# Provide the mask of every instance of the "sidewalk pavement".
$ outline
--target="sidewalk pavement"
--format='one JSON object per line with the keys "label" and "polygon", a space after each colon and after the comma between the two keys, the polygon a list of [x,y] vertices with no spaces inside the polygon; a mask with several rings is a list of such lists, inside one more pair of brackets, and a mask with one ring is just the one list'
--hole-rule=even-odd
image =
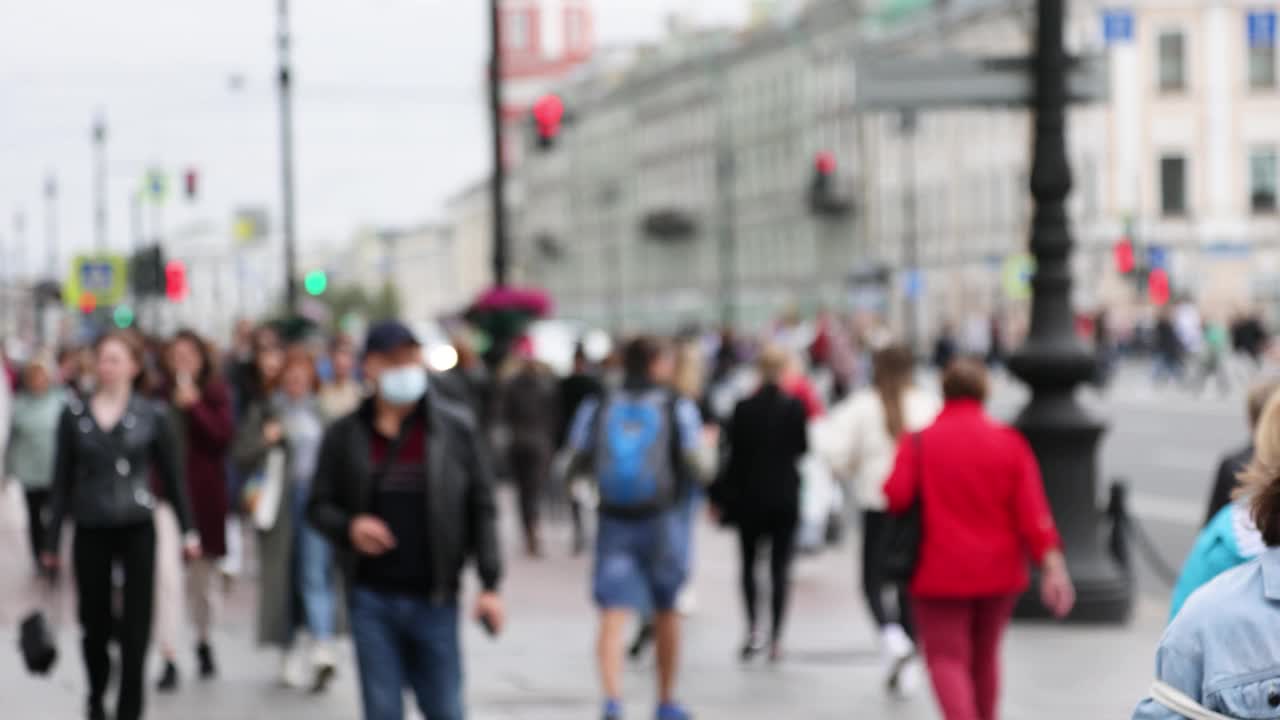
{"label": "sidewalk pavement", "polygon": [[[785,661],[775,667],[762,662],[744,667],[736,658],[742,623],[737,594],[737,543],[731,535],[703,525],[698,538],[697,612],[688,620],[680,695],[701,720],[846,720],[850,718],[924,720],[938,716],[926,691],[909,701],[890,700],[883,692],[873,629],[855,589],[855,542],[798,561]],[[469,621],[465,628],[469,706],[472,720],[588,720],[598,717],[599,695],[593,658],[594,616],[588,593],[588,558],[566,558],[567,536],[557,531],[551,537],[552,558],[531,562],[511,551],[505,593],[510,621],[506,635],[493,642]],[[1131,625],[1121,628],[1015,624],[1005,643],[1005,720],[1066,720],[1127,718],[1148,684],[1165,611],[1163,603],[1143,601]],[[149,718],[156,720],[348,720],[359,717],[354,664],[346,649],[338,679],[326,697],[311,697],[275,687],[277,654],[252,649],[252,589],[243,582],[228,600],[216,644],[223,676],[205,684],[192,678],[193,663],[187,651],[182,655],[184,687],[176,696],[149,696]],[[0,561],[0,590],[9,589],[7,605],[0,603],[0,650],[0,717],[22,720],[69,720],[82,717],[84,678],[72,615],[64,611],[59,642],[63,655],[52,678],[32,679],[23,672],[17,652],[14,619],[31,603],[13,598],[25,570],[8,552]],[[627,678],[628,718],[652,717],[653,675],[650,660],[632,667]],[[153,680],[159,664],[153,659],[148,675]]]}

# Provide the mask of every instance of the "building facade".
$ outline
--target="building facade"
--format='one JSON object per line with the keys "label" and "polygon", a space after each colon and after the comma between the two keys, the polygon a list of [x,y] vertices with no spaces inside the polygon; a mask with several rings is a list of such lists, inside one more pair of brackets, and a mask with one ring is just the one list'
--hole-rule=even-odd
{"label": "building facade", "polygon": [[[620,328],[663,328],[728,319],[757,328],[788,308],[847,307],[879,311],[900,328],[913,308],[922,337],[972,316],[1008,315],[1011,324],[1025,313],[1031,123],[1025,107],[969,107],[922,112],[908,134],[898,113],[865,112],[854,103],[859,59],[958,53],[987,57],[1031,53],[1034,4],[957,0],[937,9],[859,13],[840,0],[816,0],[785,20],[733,32],[683,31],[610,72],[583,71],[559,88],[576,120],[551,152],[529,148],[517,178],[522,202],[514,223],[518,262],[531,280],[552,289],[567,316]],[[1107,56],[1108,96],[1069,111],[1068,141],[1075,183],[1069,206],[1077,240],[1075,304],[1084,313],[1108,306],[1135,315],[1147,304],[1140,282],[1116,270],[1111,249],[1123,237],[1132,237],[1142,265],[1166,270],[1174,288],[1191,294],[1217,314],[1250,302],[1275,302],[1276,148],[1280,143],[1274,13],[1243,2],[1141,2],[1131,4],[1118,24],[1113,11],[1075,3],[1067,25],[1070,49]],[[815,216],[805,200],[818,152],[836,159],[836,191],[854,199],[853,212],[843,217]],[[665,219],[683,232],[654,232]]]}

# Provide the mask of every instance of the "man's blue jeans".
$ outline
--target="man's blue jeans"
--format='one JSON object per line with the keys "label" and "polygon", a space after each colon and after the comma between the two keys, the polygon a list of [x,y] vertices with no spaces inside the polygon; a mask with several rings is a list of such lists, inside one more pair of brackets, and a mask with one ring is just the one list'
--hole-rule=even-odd
{"label": "man's blue jeans", "polygon": [[404,720],[403,693],[406,686],[412,687],[421,711],[428,720],[462,720],[465,716],[462,695],[462,674],[457,604],[433,605],[424,598],[378,592],[357,587],[351,591],[350,620],[359,670],[365,720]]}

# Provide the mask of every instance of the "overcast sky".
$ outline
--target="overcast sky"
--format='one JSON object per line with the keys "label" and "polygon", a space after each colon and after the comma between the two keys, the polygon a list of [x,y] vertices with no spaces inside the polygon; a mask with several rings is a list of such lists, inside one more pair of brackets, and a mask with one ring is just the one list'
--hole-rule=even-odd
{"label": "overcast sky", "polygon": [[[171,231],[203,223],[225,228],[234,207],[245,205],[277,206],[279,194],[276,103],[273,88],[275,4],[274,0],[219,0],[215,3],[187,3],[168,0],[0,0],[0,230],[7,265],[18,263],[32,270],[46,267],[43,180],[50,172],[58,178],[57,223],[63,255],[93,246],[90,129],[95,111],[102,108],[109,127],[109,243],[119,251],[129,244],[129,197],[151,166],[169,171],[174,189],[184,168],[199,168],[202,186],[200,202],[190,206],[173,192],[162,221]],[[487,173],[486,120],[482,79],[487,46],[485,4],[479,0],[297,0],[292,3],[297,88],[296,132],[300,237],[306,242],[333,243],[363,224],[409,224],[441,217],[442,203],[461,187]],[[679,9],[705,22],[740,22],[748,0],[594,0],[598,43],[613,45],[657,38],[669,13]],[[24,252],[14,254],[14,215],[26,213]],[[230,76],[242,76],[242,88],[233,91]]]}

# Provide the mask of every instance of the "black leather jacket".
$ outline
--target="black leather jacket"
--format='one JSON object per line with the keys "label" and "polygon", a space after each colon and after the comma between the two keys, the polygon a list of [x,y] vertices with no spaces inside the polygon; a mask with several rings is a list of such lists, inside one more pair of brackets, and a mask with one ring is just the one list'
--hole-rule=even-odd
{"label": "black leather jacket", "polygon": [[[427,456],[428,468],[427,526],[431,536],[432,599],[441,603],[456,597],[461,585],[460,573],[469,560],[474,562],[483,589],[496,591],[502,578],[502,566],[493,478],[481,447],[474,417],[466,408],[446,400],[432,386],[421,410],[427,414]],[[354,413],[333,423],[324,436],[308,508],[308,518],[314,528],[332,540],[346,578],[354,578],[358,559],[349,536],[350,523],[358,515],[369,512],[374,469],[370,456],[374,403],[370,398]]]}
{"label": "black leather jacket", "polygon": [[179,455],[175,430],[166,406],[134,394],[116,427],[109,430],[100,429],[86,403],[72,399],[59,421],[54,474],[45,548],[56,553],[64,519],[69,513],[76,526],[94,528],[122,527],[150,522],[157,502],[151,482],[153,470],[166,498],[172,506],[184,535],[191,529],[191,511]]}

